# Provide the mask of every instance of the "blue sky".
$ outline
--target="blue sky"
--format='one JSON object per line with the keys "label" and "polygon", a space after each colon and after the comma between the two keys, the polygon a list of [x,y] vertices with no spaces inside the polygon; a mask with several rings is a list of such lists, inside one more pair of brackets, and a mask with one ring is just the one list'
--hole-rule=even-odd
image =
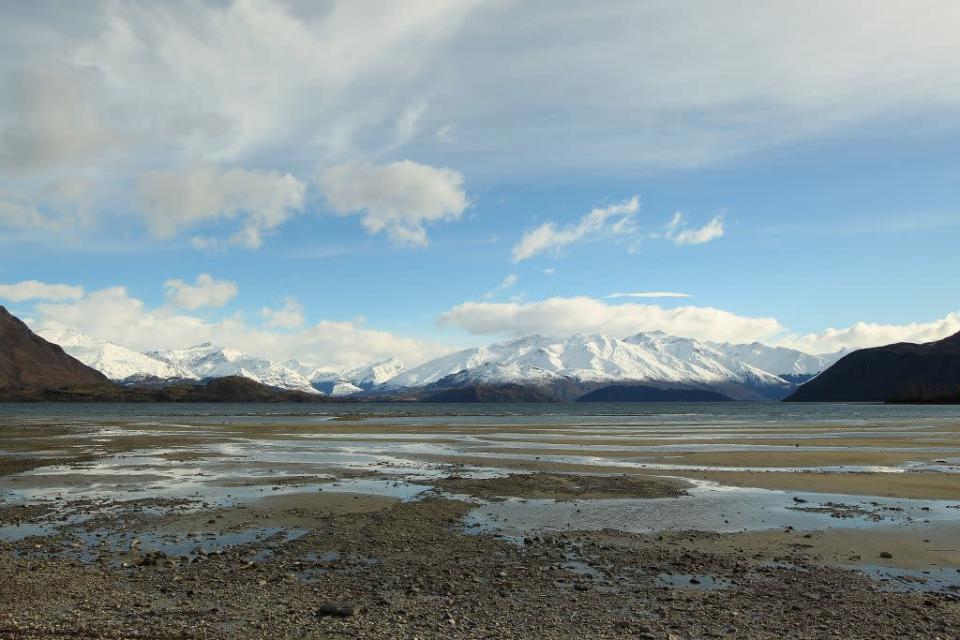
{"label": "blue sky", "polygon": [[[904,340],[930,340],[960,330],[957,246],[960,239],[958,82],[960,12],[952,2],[878,3],[864,16],[861,2],[809,3],[791,8],[746,2],[720,12],[709,2],[552,3],[548,8],[513,2],[386,3],[237,2],[92,3],[83,11],[68,3],[2,3],[0,72],[0,301],[39,328],[68,326],[136,348],[185,346],[205,339],[267,355],[339,366],[395,355],[412,362],[452,349],[525,333],[604,332],[619,335],[657,329],[703,339],[771,342],[818,352]],[[607,297],[613,293],[673,292],[687,297]]]}

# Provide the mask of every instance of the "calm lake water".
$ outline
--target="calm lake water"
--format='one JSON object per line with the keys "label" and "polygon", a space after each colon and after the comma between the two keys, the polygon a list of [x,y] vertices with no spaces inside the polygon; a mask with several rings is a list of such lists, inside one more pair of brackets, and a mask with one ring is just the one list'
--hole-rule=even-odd
{"label": "calm lake water", "polygon": [[152,422],[301,424],[326,421],[337,418],[404,424],[496,425],[527,424],[573,425],[584,424],[620,425],[652,424],[703,426],[741,423],[746,425],[831,423],[848,424],[941,422],[960,418],[960,406],[912,406],[850,403],[561,403],[433,404],[393,403],[280,404],[184,403],[125,404],[119,403],[43,403],[29,404],[0,404],[0,420],[87,422],[108,421]]}

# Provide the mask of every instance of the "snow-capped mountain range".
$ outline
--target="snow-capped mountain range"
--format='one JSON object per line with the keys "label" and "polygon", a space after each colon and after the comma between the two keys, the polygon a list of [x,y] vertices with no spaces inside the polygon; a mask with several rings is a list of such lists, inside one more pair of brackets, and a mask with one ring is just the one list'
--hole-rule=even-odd
{"label": "snow-capped mountain range", "polygon": [[188,369],[115,344],[109,341],[96,339],[71,329],[61,331],[44,330],[37,333],[47,341],[60,345],[70,355],[114,380],[124,380],[136,376],[163,379],[198,379],[197,375]]}
{"label": "snow-capped mountain range", "polygon": [[648,332],[621,339],[599,335],[576,335],[565,338],[554,338],[537,335],[465,350],[435,359],[391,378],[385,386],[396,389],[424,386],[439,383],[449,376],[455,376],[458,384],[546,383],[565,378],[585,382],[643,381],[689,384],[713,384],[732,382],[761,386],[788,386],[792,383],[782,375],[814,375],[836,361],[832,355],[814,356],[793,350],[759,344],[741,345],[710,343],[667,335],[661,332]]}
{"label": "snow-capped mountain range", "polygon": [[295,371],[280,364],[258,356],[254,356],[230,349],[223,349],[208,342],[185,349],[148,351],[146,355],[164,363],[190,371],[198,378],[217,378],[231,376],[242,376],[269,386],[315,394],[320,392],[311,385],[310,381]]}
{"label": "snow-capped mountain range", "polygon": [[39,332],[46,339],[61,345],[68,353],[115,380],[149,377],[163,379],[203,379],[238,375],[275,387],[333,396],[348,396],[363,392],[390,393],[430,386],[461,386],[473,384],[518,384],[541,385],[567,380],[588,384],[620,382],[651,382],[690,385],[718,385],[734,383],[755,388],[789,388],[797,377],[816,375],[838,360],[844,353],[812,355],[795,350],[758,343],[738,344],[707,342],[667,335],[661,332],[647,332],[621,339],[595,334],[557,338],[535,335],[455,352],[407,370],[396,357],[351,369],[315,368],[293,360],[282,363],[206,343],[186,349],[137,352],[103,340],[94,339],[72,330]]}

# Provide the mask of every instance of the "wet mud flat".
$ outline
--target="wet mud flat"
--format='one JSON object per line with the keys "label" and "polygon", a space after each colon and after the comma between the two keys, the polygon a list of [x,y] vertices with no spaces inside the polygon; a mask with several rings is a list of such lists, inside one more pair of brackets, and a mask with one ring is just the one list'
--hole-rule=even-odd
{"label": "wet mud flat", "polygon": [[782,531],[749,548],[747,539],[727,541],[723,535],[692,532],[645,535],[608,531],[531,535],[518,542],[491,535],[467,535],[459,522],[475,505],[437,496],[407,502],[358,495],[317,492],[216,509],[182,505],[145,511],[143,504],[112,505],[114,513],[60,528],[55,535],[26,537],[0,545],[0,635],[13,638],[99,637],[110,638],[360,637],[543,638],[603,637],[666,638],[740,637],[955,638],[960,627],[960,601],[948,591],[889,590],[865,573],[819,565],[812,537]]}
{"label": "wet mud flat", "polygon": [[179,430],[111,427],[109,431],[20,435],[0,443],[6,457],[47,462],[0,473],[0,638],[43,638],[960,638],[960,499],[923,501],[810,492],[748,492],[680,477],[572,468],[559,463],[536,472],[507,463],[479,468],[457,457],[425,463],[403,443],[368,460],[369,448],[305,456],[300,446],[324,429],[268,430],[249,437],[230,428],[191,432],[181,441]]}

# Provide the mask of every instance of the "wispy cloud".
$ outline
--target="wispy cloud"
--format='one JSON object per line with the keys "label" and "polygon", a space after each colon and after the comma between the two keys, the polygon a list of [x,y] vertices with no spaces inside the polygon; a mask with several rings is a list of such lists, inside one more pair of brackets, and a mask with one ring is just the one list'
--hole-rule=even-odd
{"label": "wispy cloud", "polygon": [[519,280],[518,276],[512,273],[507,275],[501,283],[491,291],[483,295],[484,299],[490,299],[494,297],[499,293],[511,288],[516,285]]}
{"label": "wispy cloud", "polygon": [[685,293],[662,291],[651,291],[649,292],[618,292],[612,293],[605,297],[608,299],[625,298],[690,298],[694,296]]}
{"label": "wispy cloud", "polygon": [[665,227],[664,237],[672,241],[677,245],[703,244],[724,236],[725,229],[722,215],[715,216],[704,226],[697,228],[690,228],[683,213],[677,212]]}
{"label": "wispy cloud", "polygon": [[605,207],[595,208],[583,216],[577,224],[560,228],[552,221],[547,221],[534,229],[525,233],[518,244],[513,249],[513,261],[517,263],[531,258],[542,253],[555,251],[586,238],[604,235],[619,237],[630,235],[634,230],[633,221],[640,207],[640,197],[635,195],[628,200]]}

